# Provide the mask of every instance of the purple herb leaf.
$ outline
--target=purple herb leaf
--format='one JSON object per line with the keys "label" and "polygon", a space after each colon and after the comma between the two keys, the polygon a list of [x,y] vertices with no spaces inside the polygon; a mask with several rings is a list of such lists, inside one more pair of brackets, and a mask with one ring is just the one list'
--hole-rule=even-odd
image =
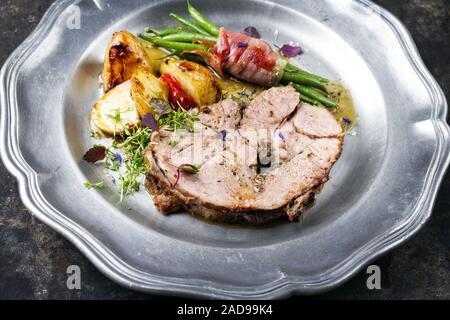
{"label": "purple herb leaf", "polygon": [[172,111],[171,107],[169,103],[163,99],[156,98],[152,98],[150,101],[150,103],[151,107],[155,110],[156,114],[161,115],[163,115],[171,112]]}
{"label": "purple herb leaf", "polygon": [[88,162],[91,163],[95,163],[99,161],[104,160],[106,156],[106,149],[105,147],[100,145],[96,145],[86,152],[84,156],[83,155],[83,160]]}
{"label": "purple herb leaf", "polygon": [[148,128],[149,128],[154,131],[158,131],[159,130],[159,126],[153,115],[150,113],[146,113],[142,118],[142,126]]}
{"label": "purple herb leaf", "polygon": [[287,44],[286,44],[281,47],[280,51],[285,57],[292,58],[297,56],[303,53],[303,52],[302,48],[298,46],[294,46]]}
{"label": "purple herb leaf", "polygon": [[250,37],[257,38],[255,39],[259,39],[261,38],[260,34],[256,28],[252,26],[250,26],[244,29],[244,34]]}
{"label": "purple herb leaf", "polygon": [[240,48],[248,47],[248,43],[246,42],[239,42],[238,45],[239,49]]}

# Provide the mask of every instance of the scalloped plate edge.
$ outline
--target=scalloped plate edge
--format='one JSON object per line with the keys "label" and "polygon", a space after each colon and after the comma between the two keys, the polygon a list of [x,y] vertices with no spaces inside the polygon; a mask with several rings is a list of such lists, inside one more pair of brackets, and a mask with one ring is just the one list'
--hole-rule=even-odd
{"label": "scalloped plate edge", "polygon": [[371,261],[402,243],[417,233],[430,217],[438,189],[450,161],[449,146],[449,127],[446,122],[447,104],[445,97],[440,87],[425,66],[409,33],[400,21],[383,8],[367,0],[352,0],[359,4],[369,8],[383,20],[395,34],[412,66],[427,89],[433,102],[432,119],[438,144],[426,178],[426,183],[419,200],[409,218],[394,229],[387,231],[353,254],[314,283],[306,283],[292,277],[288,276],[274,283],[269,283],[259,287],[245,288],[240,287],[236,290],[223,290],[217,287],[214,282],[169,278],[155,277],[132,267],[115,255],[88,232],[59,212],[48,203],[40,192],[36,174],[23,158],[18,147],[18,134],[16,91],[17,74],[23,63],[46,35],[46,31],[52,28],[61,13],[76,0],[60,0],[51,5],[35,30],[11,55],[2,68],[0,75],[0,98],[1,106],[0,139],[0,153],[6,167],[18,180],[20,197],[27,208],[40,220],[64,236],[83,252],[94,265],[108,277],[126,287],[144,292],[213,298],[245,298],[258,299],[279,298],[294,294],[313,294],[329,290],[340,285],[351,277]]}

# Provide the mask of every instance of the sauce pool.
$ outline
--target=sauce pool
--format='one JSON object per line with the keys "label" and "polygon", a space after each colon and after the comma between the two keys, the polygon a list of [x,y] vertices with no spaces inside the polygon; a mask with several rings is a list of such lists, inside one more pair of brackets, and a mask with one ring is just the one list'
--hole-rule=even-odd
{"label": "sauce pool", "polygon": [[342,123],[344,128],[346,128],[346,131],[350,131],[357,123],[357,114],[354,105],[352,97],[348,89],[345,88],[343,84],[339,82],[330,83],[325,86],[330,95],[332,99],[338,102],[339,106],[333,112],[333,109],[329,109],[338,121]]}

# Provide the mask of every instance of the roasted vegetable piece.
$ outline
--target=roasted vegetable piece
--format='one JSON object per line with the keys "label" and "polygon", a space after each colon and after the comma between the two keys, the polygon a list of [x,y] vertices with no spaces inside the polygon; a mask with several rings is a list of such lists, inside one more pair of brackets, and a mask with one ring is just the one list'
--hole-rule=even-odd
{"label": "roasted vegetable piece", "polygon": [[168,102],[169,96],[169,89],[167,85],[162,81],[155,76],[149,71],[145,69],[138,69],[133,75],[131,81],[131,95],[136,107],[136,109],[140,117],[142,117],[148,113],[156,114],[156,112],[151,105],[150,101],[155,98],[158,99],[162,99]]}
{"label": "roasted vegetable piece", "polygon": [[156,47],[148,47],[148,42],[144,45],[151,68],[150,66],[150,72],[154,75],[156,75],[159,71],[160,66],[164,59],[166,57],[170,54],[168,52]]}
{"label": "roasted vegetable piece", "polygon": [[180,107],[186,110],[197,106],[196,102],[182,89],[180,84],[177,79],[175,79],[171,74],[166,73],[161,76],[161,80],[166,83],[169,87],[170,97],[170,101],[173,109],[177,111]]}
{"label": "roasted vegetable piece", "polygon": [[201,107],[203,106],[210,105],[216,102],[219,95],[219,90],[211,71],[202,65],[189,61],[184,60],[170,59],[161,64],[160,71],[161,75],[169,74],[175,78],[181,86],[182,90],[194,100],[197,106]]}
{"label": "roasted vegetable piece", "polygon": [[161,56],[163,52],[156,54],[156,51],[151,50],[147,50],[141,42],[139,38],[127,31],[122,31],[115,34],[110,41],[110,42],[106,51],[103,72],[103,88],[105,93],[118,85],[130,79],[135,71],[140,68],[147,69],[154,74],[158,71],[161,60]]}
{"label": "roasted vegetable piece", "polygon": [[90,114],[90,118],[93,129],[98,129],[107,134],[115,136],[122,134],[126,128],[130,128],[137,127],[140,122],[140,118],[137,112],[135,105],[131,96],[131,81],[126,81],[106,93],[93,107]]}

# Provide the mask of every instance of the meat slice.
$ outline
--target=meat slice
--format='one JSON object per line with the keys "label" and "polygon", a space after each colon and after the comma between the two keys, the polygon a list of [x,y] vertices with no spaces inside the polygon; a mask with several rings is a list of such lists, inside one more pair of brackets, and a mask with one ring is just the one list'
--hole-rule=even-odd
{"label": "meat slice", "polygon": [[[200,115],[201,122],[196,127],[195,133],[183,132],[175,133],[162,130],[152,136],[152,145],[144,152],[148,165],[147,188],[152,195],[156,207],[164,213],[174,212],[184,210],[210,220],[222,222],[258,224],[285,217],[292,221],[296,220],[306,204],[310,202],[328,179],[329,172],[341,154],[343,139],[340,125],[327,110],[305,104],[300,104],[299,97],[289,88],[272,88],[262,93],[245,111],[242,120],[238,121],[240,114],[226,118],[223,114],[231,114],[230,110],[239,110],[232,102],[225,100],[218,104],[209,107],[207,113]],[[257,152],[261,142],[271,147],[272,161],[270,168],[261,170]],[[258,129],[268,127],[272,135],[266,140],[242,134],[252,128]],[[196,165],[200,168],[198,173],[185,172],[179,169],[186,164]],[[169,144],[169,140],[177,140],[176,146]]]}
{"label": "meat slice", "polygon": [[[305,149],[290,160],[279,166],[265,175],[264,189],[258,193],[254,205],[263,210],[273,210],[287,205],[294,199],[306,193],[310,190],[318,187],[328,179],[328,172],[339,156],[341,152],[341,142],[338,138],[314,139]],[[276,193],[276,197],[272,196]]]}
{"label": "meat slice", "polygon": [[[317,142],[330,141],[324,138],[333,138],[340,137],[343,133],[341,125],[335,119],[329,111],[323,108],[303,103],[297,109],[290,119],[283,123],[276,131],[274,135],[273,142],[274,146],[271,160],[273,165],[275,166],[288,161],[304,150],[309,150],[314,147],[313,143]],[[318,150],[316,146],[316,151]]]}
{"label": "meat slice", "polygon": [[328,137],[334,137],[338,136],[342,133],[342,129],[341,125],[337,122],[333,115],[327,110],[323,108],[318,107],[307,104],[302,104],[302,106],[298,111],[294,117],[293,124],[297,132],[299,132],[311,137],[323,138]]}
{"label": "meat slice", "polygon": [[300,95],[295,89],[290,86],[284,87],[277,87],[266,90],[256,97],[249,106],[245,109],[243,118],[240,124],[241,130],[252,130],[262,128],[272,130],[278,128],[283,121],[290,115],[293,113],[300,101]]}
{"label": "meat slice", "polygon": [[255,98],[251,104],[246,108],[240,126],[240,131],[243,136],[253,143],[253,147],[258,150],[258,154],[260,161],[264,166],[270,164],[272,138],[276,129],[293,113],[299,103],[300,99],[299,93],[291,86],[284,87],[272,88],[265,91]]}
{"label": "meat slice", "polygon": [[213,105],[207,107],[203,109],[200,115],[200,120],[202,124],[211,128],[221,131],[221,130],[232,129],[236,128],[239,123],[241,119],[241,111],[239,106],[234,100],[230,99],[225,99]]}
{"label": "meat slice", "polygon": [[[166,177],[167,183],[187,198],[200,199],[204,202],[212,204],[217,207],[239,207],[239,199],[245,199],[252,194],[253,186],[251,179],[256,173],[255,167],[256,163],[256,151],[252,158],[246,157],[246,153],[250,154],[247,142],[235,131],[223,141],[215,131],[201,124],[195,133],[189,134],[182,133],[175,137],[173,133],[167,134],[160,134],[153,137],[152,142],[154,143],[151,151],[147,151],[146,155],[154,158],[153,162],[157,163],[160,171]],[[185,164],[200,166],[200,173],[196,175],[178,171],[179,167]],[[176,147],[169,146],[168,140],[173,140],[178,142]]]}

